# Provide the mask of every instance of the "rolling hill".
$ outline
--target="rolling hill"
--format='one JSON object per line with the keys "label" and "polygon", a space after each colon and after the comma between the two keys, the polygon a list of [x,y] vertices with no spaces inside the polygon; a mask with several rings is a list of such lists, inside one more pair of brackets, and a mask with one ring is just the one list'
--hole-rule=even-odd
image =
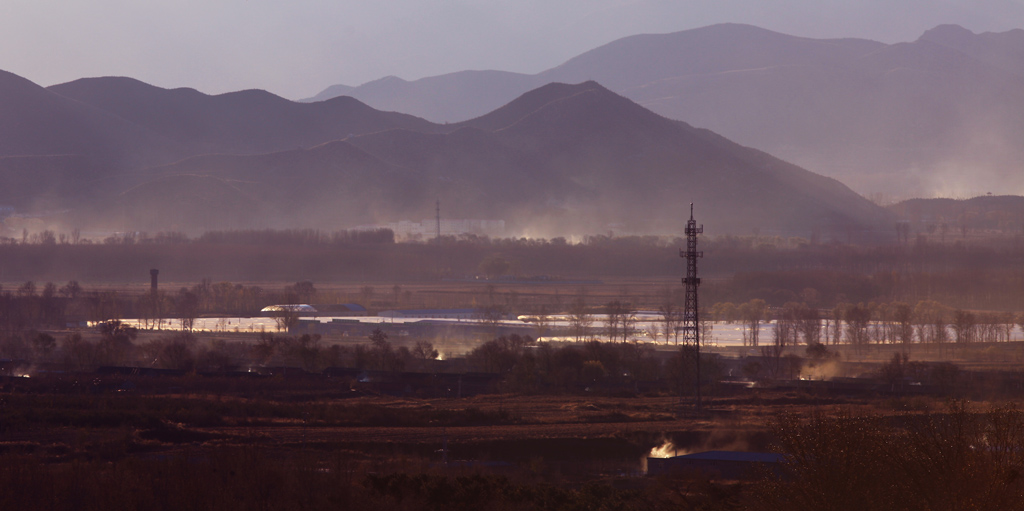
{"label": "rolling hill", "polygon": [[437,130],[434,124],[410,115],[378,111],[350,97],[339,97],[315,104],[296,103],[261,90],[249,90],[216,95],[207,95],[192,89],[163,89],[130,78],[116,77],[82,79],[49,87],[49,91],[116,116],[177,143],[183,156],[206,154],[257,154],[311,147],[352,135],[399,128],[427,131]]}
{"label": "rolling hill", "polygon": [[[889,232],[891,216],[833,179],[822,177],[704,130],[661,117],[591,81],[576,85],[552,84],[533,90],[490,114],[461,123],[440,127],[444,132],[395,129],[361,135],[307,149],[248,156],[202,156],[146,171],[130,192],[111,202],[134,200],[133,206],[167,214],[151,213],[150,219],[174,218],[173,211],[185,202],[193,212],[206,209],[210,218],[226,219],[215,202],[205,198],[209,190],[191,185],[200,176],[217,180],[215,187],[230,186],[230,203],[248,204],[256,224],[277,226],[350,227],[358,224],[429,216],[437,199],[449,218],[504,218],[518,233],[551,236],[585,232],[678,233],[693,201],[710,234],[769,233],[826,237],[864,236],[871,228]],[[190,187],[196,189],[194,200],[186,196]],[[162,228],[151,221],[147,229]]]}
{"label": "rolling hill", "polygon": [[8,73],[0,76],[0,132],[7,135],[0,144],[0,203],[33,214],[48,213],[53,228],[201,232],[208,229],[309,227],[335,229],[431,216],[435,201],[441,200],[446,218],[504,219],[513,234],[544,236],[602,233],[677,234],[694,201],[710,234],[769,233],[827,238],[876,238],[888,236],[892,216],[839,183],[685,123],[665,118],[592,81],[576,84],[550,83],[529,91],[489,113],[460,123],[437,124],[405,114],[381,112],[347,96],[308,104],[291,102],[258,90],[211,96],[189,89],[163,89],[125,78],[84,79],[45,89]]}
{"label": "rolling hill", "polygon": [[180,149],[174,142],[109,112],[57,94],[14,74],[0,71],[0,157],[51,157],[55,155],[73,155],[87,158],[107,168],[124,168],[147,164],[172,158]]}

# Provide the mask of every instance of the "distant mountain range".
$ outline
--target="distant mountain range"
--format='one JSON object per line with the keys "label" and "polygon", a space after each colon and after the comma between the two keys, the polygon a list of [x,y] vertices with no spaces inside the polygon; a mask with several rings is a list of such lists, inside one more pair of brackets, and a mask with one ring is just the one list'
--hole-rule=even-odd
{"label": "distant mountain range", "polygon": [[489,71],[466,71],[411,81],[389,77],[356,87],[334,86],[308,101],[320,101],[338,93],[352,96],[378,109],[404,112],[438,122],[455,122],[485,114],[525,92],[550,82],[575,83],[591,79],[659,114],[717,132],[741,144],[758,148],[804,167],[844,181],[863,194],[881,193],[890,197],[981,194],[987,192],[1024,193],[1024,173],[1018,171],[1024,159],[1024,30],[979,34],[951,25],[935,27],[913,43],[888,44],[858,39],[819,40],[790,36],[746,25],[724,24],[669,34],[632,36],[609,43],[536,75]]}
{"label": "distant mountain range", "polygon": [[400,128],[422,131],[436,130],[432,123],[410,115],[378,111],[351,97],[338,97],[316,105],[293,102],[261,90],[248,90],[212,96],[190,89],[161,89],[130,78],[109,77],[82,79],[50,87],[49,91],[91,106],[130,122],[173,142],[181,154],[188,155],[217,153],[238,154],[254,154],[308,147],[358,134]]}
{"label": "distant mountain range", "polygon": [[189,89],[164,90],[129,78],[96,78],[79,80],[46,89],[10,73],[0,71],[0,204],[12,205],[19,211],[58,210],[78,207],[94,198],[135,181],[137,169],[170,163],[201,154],[255,154],[309,147],[357,134],[400,128],[428,131],[436,129],[434,124],[409,115],[377,111],[352,98],[341,98],[312,105],[296,103],[262,91],[248,91],[212,96]]}
{"label": "distant mountain range", "polygon": [[12,204],[21,211],[66,210],[58,219],[67,227],[196,232],[210,229],[284,227],[349,228],[363,224],[430,217],[436,200],[441,200],[445,217],[505,219],[514,234],[548,236],[594,233],[679,233],[693,203],[709,234],[775,234],[848,238],[872,230],[889,233],[893,216],[839,183],[690,125],[662,117],[591,81],[575,85],[549,84],[530,91],[490,113],[461,123],[436,124],[408,115],[377,111],[350,97],[302,105],[258,90],[211,96],[187,89],[165,90],[125,78],[95,78],[44,88],[4,73],[0,77],[0,134],[7,135],[0,146],[0,204]]}

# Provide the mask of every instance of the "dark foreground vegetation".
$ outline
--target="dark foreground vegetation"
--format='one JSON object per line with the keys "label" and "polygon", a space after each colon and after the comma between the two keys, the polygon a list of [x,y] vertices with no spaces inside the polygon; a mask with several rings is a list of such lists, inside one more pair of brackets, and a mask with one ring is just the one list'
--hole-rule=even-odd
{"label": "dark foreground vegetation", "polygon": [[846,509],[935,510],[1024,509],[1024,413],[1017,409],[1000,407],[979,411],[970,409],[964,402],[954,402],[945,411],[920,415],[909,414],[892,417],[817,414],[807,421],[783,416],[778,427],[778,448],[789,457],[779,477],[766,479],[752,493],[757,496],[756,509],[796,510]]}
{"label": "dark foreground vegetation", "polygon": [[[1020,371],[963,370],[948,362],[926,363],[875,350],[875,364],[850,360],[858,345],[776,346],[781,333],[757,355],[734,358],[706,352],[702,358],[703,411],[693,411],[694,352],[633,342],[538,343],[527,337],[507,336],[480,343],[464,356],[441,361],[427,341],[394,344],[381,329],[360,341],[324,344],[314,335],[262,334],[253,341],[213,339],[207,334],[142,332],[150,338],[142,343],[138,331],[115,321],[103,324],[96,332],[71,332],[34,367],[22,366],[32,377],[5,377],[0,388],[0,504],[5,509],[335,509],[339,508],[430,509],[1016,509],[1023,486],[1017,475],[1024,465],[1024,414],[1000,404],[947,404],[946,399],[965,396],[994,402],[1017,399],[1024,393]],[[650,449],[668,442],[687,452],[712,449],[775,451],[788,455],[787,465],[745,481],[724,480],[706,473],[685,473],[663,478],[642,475],[639,461]],[[804,366],[846,367],[863,378],[818,382],[794,380]],[[964,345],[961,357],[989,353],[1003,359],[1019,351],[1019,342]],[[137,367],[95,367],[104,356]],[[917,343],[916,356],[943,345]],[[470,377],[484,376],[485,385],[471,387]],[[256,364],[252,373],[239,365]]]}
{"label": "dark foreground vegetation", "polygon": [[[663,397],[599,398],[480,397],[468,400],[414,400],[367,396],[342,398],[300,384],[276,382],[223,386],[216,392],[163,395],[116,391],[60,396],[46,389],[53,382],[6,388],[0,413],[0,506],[4,509],[104,510],[131,509],[525,509],[550,510],[717,509],[721,510],[920,509],[1024,509],[1024,413],[1011,406],[884,396],[817,395],[765,390],[716,399],[699,415]],[[742,481],[723,480],[702,472],[657,477],[645,476],[636,468],[648,449],[668,440],[685,451],[722,448],[777,451],[787,455],[784,465]],[[646,410],[662,409],[662,417],[638,419]],[[594,423],[583,418],[604,416]]]}
{"label": "dark foreground vegetation", "polygon": [[5,509],[106,510],[314,510],[417,509],[434,510],[526,509],[547,510],[647,510],[673,507],[673,494],[616,487],[605,482],[574,486],[553,485],[529,478],[473,473],[450,475],[443,470],[420,473],[366,473],[366,465],[339,459],[319,460],[311,456],[280,460],[266,455],[259,448],[218,450],[200,455],[183,454],[166,460],[131,459],[112,463],[89,462],[55,466],[32,460],[7,457],[0,471],[0,505]]}

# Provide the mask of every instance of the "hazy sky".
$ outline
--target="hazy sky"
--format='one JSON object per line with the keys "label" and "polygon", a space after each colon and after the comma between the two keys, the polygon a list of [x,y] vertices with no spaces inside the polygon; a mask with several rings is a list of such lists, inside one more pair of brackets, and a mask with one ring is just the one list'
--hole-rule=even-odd
{"label": "hazy sky", "polygon": [[957,23],[977,32],[1024,28],[1024,0],[289,0],[1,0],[0,5],[0,68],[47,86],[83,77],[113,75],[130,76],[161,87],[192,87],[211,94],[257,87],[294,99],[313,95],[333,83],[356,85],[388,75],[411,79],[466,69],[495,69],[534,73],[556,65],[584,51],[630,34],[671,32],[723,22],[747,23],[794,35],[814,37],[862,37],[888,42],[913,41],[925,30],[941,23]]}

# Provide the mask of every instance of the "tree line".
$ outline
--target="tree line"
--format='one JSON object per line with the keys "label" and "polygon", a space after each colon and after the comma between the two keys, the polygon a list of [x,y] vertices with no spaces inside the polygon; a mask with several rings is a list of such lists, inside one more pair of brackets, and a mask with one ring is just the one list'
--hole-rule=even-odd
{"label": "tree line", "polygon": [[31,280],[9,290],[0,285],[0,335],[11,336],[27,330],[78,328],[84,323],[130,318],[139,320],[144,329],[161,329],[165,319],[176,319],[182,330],[190,333],[197,318],[204,315],[250,316],[257,313],[266,305],[310,303],[320,295],[311,281],[301,281],[275,289],[268,289],[258,286],[202,279],[199,283],[173,291],[86,289],[74,279],[61,286],[48,282],[40,286]]}
{"label": "tree line", "polygon": [[[71,331],[58,339],[46,332],[26,331],[0,341],[0,356],[69,371],[91,371],[100,366],[148,367],[181,371],[223,372],[242,371],[262,367],[295,367],[316,374],[331,366],[395,374],[406,372],[435,372],[439,370],[437,359],[441,354],[429,340],[419,339],[394,343],[386,332],[376,328],[363,343],[328,343],[316,334],[289,335],[263,332],[248,341],[200,340],[190,332],[170,332],[141,341],[138,329],[115,320],[101,324],[96,334]],[[656,352],[651,345],[643,343],[589,341],[577,344],[538,343],[530,336],[508,335],[483,342],[447,365],[445,371],[493,373],[503,376],[503,392],[554,393],[624,389],[635,391],[638,385],[670,392],[687,392],[692,389],[695,366],[695,351],[684,348],[668,354]],[[706,354],[702,356],[704,384],[713,386],[721,376],[721,365],[716,356]]]}
{"label": "tree line", "polygon": [[786,346],[845,343],[856,346],[879,344],[947,343],[1009,342],[1016,327],[1024,328],[1024,313],[974,311],[951,308],[932,300],[923,300],[913,305],[901,302],[873,303],[840,303],[829,309],[812,308],[804,302],[788,302],[779,308],[769,309],[763,299],[755,299],[738,306],[730,302],[717,303],[707,311],[714,321],[739,322],[744,326],[744,345],[759,346],[758,330],[764,322],[772,322],[773,342]]}
{"label": "tree line", "polygon": [[[577,240],[516,238],[494,239],[469,235],[418,242],[395,243],[391,231],[254,230],[209,232],[194,239],[170,232],[146,237],[132,233],[112,236],[98,243],[75,237],[7,238],[0,245],[0,279],[8,281],[120,281],[143,280],[154,266],[174,281],[196,281],[207,276],[217,281],[372,280],[423,280],[475,276],[525,278],[540,276],[574,278],[673,276],[683,272],[677,249],[685,244],[682,238],[643,236],[587,236]],[[1023,273],[1024,245],[985,243],[862,246],[811,243],[801,239],[762,237],[708,237],[702,240],[701,275],[710,279],[702,291],[716,295],[715,301],[743,301],[759,297],[776,306],[795,299],[804,288],[814,287],[823,302],[937,299],[963,300],[964,308],[993,308],[990,303],[1005,302],[1024,310]]]}

